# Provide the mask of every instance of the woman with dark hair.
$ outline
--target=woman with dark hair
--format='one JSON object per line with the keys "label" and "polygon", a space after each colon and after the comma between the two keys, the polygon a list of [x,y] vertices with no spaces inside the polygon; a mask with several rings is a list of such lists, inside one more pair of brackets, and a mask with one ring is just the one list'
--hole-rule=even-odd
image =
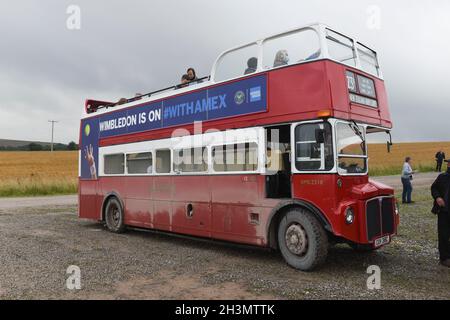
{"label": "woman with dark hair", "polygon": [[411,163],[412,160],[409,156],[405,158],[405,162],[403,166],[401,178],[402,183],[403,187],[402,198],[402,203],[407,204],[413,203],[412,199],[411,201],[411,196],[413,189],[411,181],[413,178],[413,174],[416,173],[412,170]]}
{"label": "woman with dark hair", "polygon": [[189,81],[195,81],[199,79],[197,78],[195,70],[192,68],[188,68],[187,71],[187,73]]}

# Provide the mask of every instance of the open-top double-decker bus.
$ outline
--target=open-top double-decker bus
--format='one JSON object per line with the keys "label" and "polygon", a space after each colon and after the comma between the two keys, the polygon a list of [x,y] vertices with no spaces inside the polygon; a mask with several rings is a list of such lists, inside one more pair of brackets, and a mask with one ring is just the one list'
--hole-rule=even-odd
{"label": "open-top double-decker bus", "polygon": [[79,217],[102,221],[112,232],[122,232],[128,227],[143,228],[278,249],[289,265],[302,270],[311,270],[325,261],[330,243],[345,242],[359,250],[373,250],[388,244],[396,233],[399,218],[392,188],[368,179],[367,136],[377,132],[389,133],[392,128],[384,83],[375,51],[354,39],[321,24],[313,24],[269,37],[225,51],[215,62],[210,76],[182,86],[175,86],[116,103],[91,100],[86,101],[80,128]]}

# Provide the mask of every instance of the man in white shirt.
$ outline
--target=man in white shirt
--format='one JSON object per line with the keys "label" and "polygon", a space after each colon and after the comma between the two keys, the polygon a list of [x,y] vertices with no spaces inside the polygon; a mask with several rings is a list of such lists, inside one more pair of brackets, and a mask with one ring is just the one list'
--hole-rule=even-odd
{"label": "man in white shirt", "polygon": [[411,157],[406,157],[403,166],[401,178],[402,183],[403,187],[402,198],[402,203],[405,204],[409,204],[414,202],[411,199],[411,195],[413,190],[412,186],[411,181],[413,178],[413,174],[416,173],[412,170],[411,163],[412,160]]}

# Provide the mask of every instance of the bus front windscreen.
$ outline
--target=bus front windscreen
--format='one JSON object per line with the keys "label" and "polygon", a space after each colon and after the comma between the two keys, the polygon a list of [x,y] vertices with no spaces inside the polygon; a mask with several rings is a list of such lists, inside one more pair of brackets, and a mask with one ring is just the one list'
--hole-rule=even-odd
{"label": "bus front windscreen", "polygon": [[336,126],[336,130],[338,161],[338,170],[340,174],[365,174],[367,171],[367,162],[366,145],[364,135],[364,128],[351,123],[338,123]]}

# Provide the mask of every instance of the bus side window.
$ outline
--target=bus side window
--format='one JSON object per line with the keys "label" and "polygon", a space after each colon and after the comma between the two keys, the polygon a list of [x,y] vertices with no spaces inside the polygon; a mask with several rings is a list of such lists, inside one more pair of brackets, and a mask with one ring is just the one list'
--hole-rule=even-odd
{"label": "bus side window", "polygon": [[161,150],[156,150],[156,173],[170,173],[171,171],[171,151],[168,149],[159,149]]}
{"label": "bus side window", "polygon": [[174,157],[173,161],[174,171],[179,173],[184,172],[206,172],[208,169],[208,156],[206,147],[202,147],[200,148],[193,148],[177,150],[174,150]]}
{"label": "bus side window", "polygon": [[263,46],[263,60],[262,62],[265,69],[269,69],[316,59],[320,57],[320,42],[318,33],[311,29],[306,29],[304,30],[296,31],[270,38],[264,41]]}
{"label": "bus side window", "polygon": [[128,174],[151,174],[152,172],[152,155],[149,151],[149,153],[141,153],[127,154],[127,170]]}
{"label": "bus side window", "polygon": [[[295,140],[296,145],[295,152],[295,161],[297,170],[302,171],[328,171],[332,169],[334,164],[333,161],[331,129],[330,125],[326,123],[314,124],[308,124],[298,125],[295,130]],[[316,133],[318,129],[324,129],[324,141],[317,141]]]}
{"label": "bus side window", "polygon": [[249,143],[245,143],[225,145],[213,147],[212,151],[213,157],[213,165],[214,171],[219,172],[229,172],[256,171],[258,166],[258,145],[254,141]]}
{"label": "bus side window", "polygon": [[124,174],[124,155],[122,152],[121,154],[117,154],[107,155],[104,156],[104,173],[110,175]]}
{"label": "bus side window", "polygon": [[227,52],[221,57],[216,66],[215,72],[214,79],[217,82],[223,81],[239,77],[241,77],[245,74],[255,73],[257,66],[258,47],[255,43]]}

